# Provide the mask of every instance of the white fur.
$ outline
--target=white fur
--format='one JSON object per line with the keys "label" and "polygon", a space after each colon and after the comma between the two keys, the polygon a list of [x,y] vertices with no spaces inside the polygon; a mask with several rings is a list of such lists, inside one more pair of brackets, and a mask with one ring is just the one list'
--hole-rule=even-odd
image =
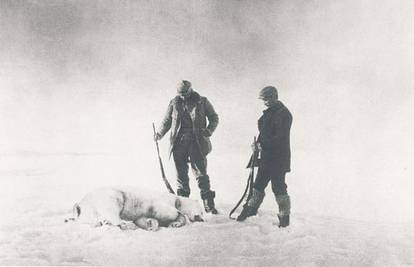
{"label": "white fur", "polygon": [[106,224],[119,226],[123,229],[134,229],[138,227],[148,230],[158,230],[159,226],[179,227],[187,223],[186,217],[191,221],[195,221],[199,219],[203,219],[203,210],[196,200],[189,199],[166,193],[153,193],[132,189],[103,188],[89,193],[78,203],[74,207],[74,216],[77,221],[94,226],[100,226]]}

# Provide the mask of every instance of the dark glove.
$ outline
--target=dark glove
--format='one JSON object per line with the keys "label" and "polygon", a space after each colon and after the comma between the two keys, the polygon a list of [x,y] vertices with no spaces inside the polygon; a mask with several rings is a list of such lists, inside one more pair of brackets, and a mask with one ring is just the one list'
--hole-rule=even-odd
{"label": "dark glove", "polygon": [[213,134],[206,128],[202,128],[204,129],[201,129],[201,134],[205,137],[209,137]]}
{"label": "dark glove", "polygon": [[255,149],[257,149],[257,152],[261,152],[262,150],[261,144],[258,142],[254,143],[252,143],[251,146],[252,151],[253,151],[254,153]]}
{"label": "dark glove", "polygon": [[153,137],[154,141],[158,141],[159,140],[162,138],[161,134],[157,133],[155,133]]}

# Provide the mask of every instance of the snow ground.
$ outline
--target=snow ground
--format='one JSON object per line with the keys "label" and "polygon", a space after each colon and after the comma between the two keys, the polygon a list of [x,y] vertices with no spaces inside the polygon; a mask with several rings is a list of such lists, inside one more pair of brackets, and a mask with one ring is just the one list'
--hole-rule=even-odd
{"label": "snow ground", "polygon": [[[0,159],[7,164],[0,167],[1,183],[1,200],[2,219],[0,225],[0,265],[61,265],[80,266],[101,265],[122,266],[126,265],[145,266],[414,266],[414,226],[413,222],[396,224],[367,222],[328,216],[324,217],[300,213],[292,213],[291,226],[287,229],[280,229],[274,225],[276,218],[275,212],[266,208],[260,211],[259,215],[243,223],[239,223],[228,219],[227,215],[234,203],[217,200],[217,205],[221,215],[208,217],[205,223],[197,223],[177,229],[164,228],[157,232],[147,232],[143,230],[125,231],[109,226],[95,228],[71,222],[64,224],[64,219],[70,217],[73,203],[79,200],[88,191],[99,186],[79,173],[102,176],[102,183],[132,182],[122,178],[128,173],[127,167],[123,172],[118,170],[118,179],[111,181],[108,177],[113,175],[105,165],[109,159],[104,156],[92,156],[90,162],[78,155],[50,156],[29,155],[25,157],[4,156]],[[100,174],[91,172],[100,168]]]}

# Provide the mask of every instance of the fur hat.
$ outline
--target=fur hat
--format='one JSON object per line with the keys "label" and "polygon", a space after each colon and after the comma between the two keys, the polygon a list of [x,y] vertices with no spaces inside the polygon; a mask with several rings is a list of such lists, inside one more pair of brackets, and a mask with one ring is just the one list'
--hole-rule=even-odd
{"label": "fur hat", "polygon": [[190,82],[186,80],[182,80],[179,84],[177,89],[177,93],[180,94],[185,94],[189,92],[190,90],[191,92],[191,82]]}

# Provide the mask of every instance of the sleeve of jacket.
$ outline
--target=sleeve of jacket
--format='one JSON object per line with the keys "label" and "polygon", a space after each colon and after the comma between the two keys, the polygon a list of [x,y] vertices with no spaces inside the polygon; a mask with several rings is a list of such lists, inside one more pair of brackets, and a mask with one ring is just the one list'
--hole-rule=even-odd
{"label": "sleeve of jacket", "polygon": [[169,104],[166,112],[159,128],[158,132],[161,136],[162,137],[166,134],[171,127],[172,122],[172,118],[173,106],[174,104],[172,99]]}
{"label": "sleeve of jacket", "polygon": [[219,118],[218,115],[214,109],[213,105],[211,104],[207,98],[205,98],[205,109],[206,115],[208,119],[209,123],[208,122],[207,130],[209,131],[210,135],[214,132],[219,122]]}
{"label": "sleeve of jacket", "polygon": [[260,141],[261,144],[267,147],[277,147],[280,145],[279,144],[283,143],[287,136],[289,136],[292,122],[292,117],[291,113],[287,110],[286,111],[282,113],[281,118],[282,120],[280,124],[280,127],[276,129],[275,133],[271,135],[265,135],[261,136]]}

